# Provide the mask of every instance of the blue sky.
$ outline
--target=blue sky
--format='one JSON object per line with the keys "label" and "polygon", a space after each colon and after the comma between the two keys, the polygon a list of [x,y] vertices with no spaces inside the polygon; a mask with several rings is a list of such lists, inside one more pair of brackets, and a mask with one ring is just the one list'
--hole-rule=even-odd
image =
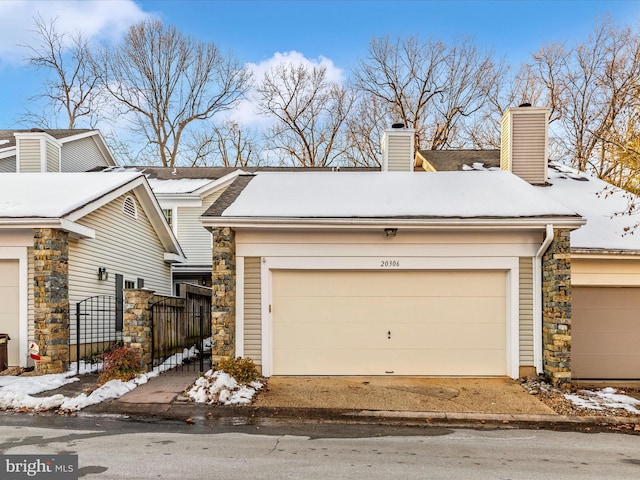
{"label": "blue sky", "polygon": [[23,61],[25,50],[17,45],[30,43],[31,19],[39,12],[43,18],[57,17],[62,29],[76,30],[80,27],[88,34],[102,41],[116,41],[129,25],[143,18],[154,17],[175,25],[183,32],[201,40],[214,42],[224,50],[232,50],[241,61],[257,64],[270,62],[277,52],[283,53],[295,51],[312,62],[324,57],[339,71],[346,72],[365,56],[370,38],[385,35],[393,37],[415,34],[447,41],[460,36],[474,36],[478,45],[494,50],[498,58],[503,56],[516,67],[529,58],[529,54],[546,42],[575,42],[585,39],[598,21],[609,15],[617,22],[637,26],[640,19],[640,0],[582,1],[483,1],[477,0],[423,1],[331,1],[242,1],[187,1],[158,0],[152,1],[108,0],[96,1],[35,1],[1,0],[0,15],[4,26],[0,35],[0,128],[12,128],[29,95],[35,94],[42,77],[26,67]]}

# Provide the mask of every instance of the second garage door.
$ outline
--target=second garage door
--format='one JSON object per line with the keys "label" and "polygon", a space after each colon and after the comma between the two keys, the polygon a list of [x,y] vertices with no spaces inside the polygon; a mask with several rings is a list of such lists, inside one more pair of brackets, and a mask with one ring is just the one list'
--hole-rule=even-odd
{"label": "second garage door", "polygon": [[283,270],[272,272],[273,303],[272,308],[272,374],[279,375],[506,375],[506,272],[498,271],[318,271]]}
{"label": "second garage door", "polygon": [[572,293],[572,376],[576,379],[640,379],[640,288],[626,287],[574,287]]}

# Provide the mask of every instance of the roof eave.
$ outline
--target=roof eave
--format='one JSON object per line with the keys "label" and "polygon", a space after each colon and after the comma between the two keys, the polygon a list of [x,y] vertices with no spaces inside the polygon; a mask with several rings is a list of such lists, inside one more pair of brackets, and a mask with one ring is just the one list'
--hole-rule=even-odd
{"label": "roof eave", "polygon": [[95,230],[66,219],[62,218],[23,217],[19,218],[0,218],[0,229],[23,229],[46,228],[54,228],[69,232],[72,237],[77,238],[95,238]]}
{"label": "roof eave", "polygon": [[407,218],[396,217],[376,218],[293,218],[265,217],[261,218],[249,217],[213,217],[201,216],[200,220],[205,228],[227,227],[264,228],[297,228],[301,229],[320,228],[357,229],[398,227],[420,229],[474,229],[478,228],[517,229],[545,228],[550,224],[560,228],[576,229],[585,224],[586,220],[582,217],[570,216],[524,217],[504,217],[500,218],[492,217],[453,218],[435,217]]}

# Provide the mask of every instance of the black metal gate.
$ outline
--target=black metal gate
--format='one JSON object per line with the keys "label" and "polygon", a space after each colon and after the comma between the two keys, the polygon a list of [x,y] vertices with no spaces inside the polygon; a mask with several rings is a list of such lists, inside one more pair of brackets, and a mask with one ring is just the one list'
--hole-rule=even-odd
{"label": "black metal gate", "polygon": [[78,372],[84,372],[101,370],[103,359],[103,354],[109,350],[113,345],[122,341],[122,325],[119,319],[122,315],[123,304],[121,300],[109,295],[102,295],[88,298],[76,304],[75,320],[72,324],[70,330],[69,359],[71,366],[75,361]]}
{"label": "black metal gate", "polygon": [[153,338],[153,359],[151,368],[162,365],[165,370],[171,369],[188,370],[203,372],[211,368],[211,289],[183,283],[180,287],[181,297],[167,297],[151,305]]}

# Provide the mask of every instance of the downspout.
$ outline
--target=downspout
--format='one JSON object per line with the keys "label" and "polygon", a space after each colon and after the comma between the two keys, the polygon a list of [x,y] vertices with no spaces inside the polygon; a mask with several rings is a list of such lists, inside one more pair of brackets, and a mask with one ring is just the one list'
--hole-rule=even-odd
{"label": "downspout", "polygon": [[554,236],[554,229],[552,224],[546,224],[546,235],[542,243],[536,253],[534,258],[533,273],[533,327],[534,333],[533,337],[534,359],[534,365],[538,374],[543,374],[542,349],[542,261],[542,257],[553,240]]}

